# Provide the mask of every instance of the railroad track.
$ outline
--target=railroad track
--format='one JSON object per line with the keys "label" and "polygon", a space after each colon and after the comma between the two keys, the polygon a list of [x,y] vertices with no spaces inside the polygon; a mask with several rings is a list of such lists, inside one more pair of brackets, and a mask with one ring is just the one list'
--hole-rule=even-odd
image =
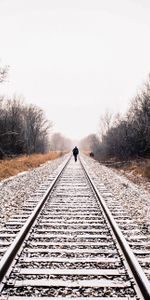
{"label": "railroad track", "polygon": [[150,236],[148,227],[144,223],[143,225],[143,220],[136,219],[136,217],[134,218],[130,215],[129,214],[129,207],[125,208],[123,201],[119,201],[112,195],[111,191],[107,189],[97,176],[95,176],[95,174],[91,168],[84,162],[85,165],[88,170],[90,176],[93,180],[100,195],[102,196],[111,212],[111,213],[119,226],[131,248],[136,256],[145,273],[149,280],[150,280]]}
{"label": "railroad track", "polygon": [[[121,212],[121,208],[117,207],[116,212],[112,201],[107,196],[106,203],[99,192],[100,188],[104,197],[108,193],[103,186],[97,187],[96,186],[86,170],[83,161],[75,163],[72,158],[66,162],[56,175],[55,179],[51,177],[25,204],[19,214],[10,219],[0,233],[0,250],[2,258],[0,264],[0,278],[1,282],[0,289],[1,293],[0,299],[14,300],[42,298],[59,297],[73,297],[81,299],[87,297],[93,298],[98,297],[102,300],[108,300],[150,299],[150,289],[149,282],[147,278],[134,255],[109,210],[106,204],[107,203],[112,209],[116,219],[124,234],[125,229],[124,224],[125,219],[127,223],[127,216]],[[127,237],[131,230],[136,229],[129,225]]]}

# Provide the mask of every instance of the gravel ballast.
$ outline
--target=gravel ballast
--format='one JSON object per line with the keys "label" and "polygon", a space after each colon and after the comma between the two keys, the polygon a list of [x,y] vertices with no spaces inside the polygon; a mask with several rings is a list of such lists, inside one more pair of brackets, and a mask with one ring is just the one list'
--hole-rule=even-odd
{"label": "gravel ballast", "polygon": [[129,216],[131,216],[134,220],[142,229],[146,226],[148,231],[150,232],[150,194],[145,188],[140,185],[134,183],[121,174],[118,174],[118,172],[101,164],[95,160],[88,157],[84,155],[84,160],[87,164],[88,170],[93,173],[97,182],[99,183],[103,183],[109,192],[113,195],[116,200],[116,204],[119,201],[122,206]]}
{"label": "gravel ballast", "polygon": [[[87,168],[93,173],[95,178],[98,183],[103,183],[108,190],[113,195],[116,200],[120,202],[129,215],[136,221],[141,228],[146,226],[150,233],[150,193],[144,189],[144,187],[135,184],[128,179],[123,175],[119,175],[118,172],[101,164],[95,160],[88,157],[84,155],[84,159],[87,164]],[[2,181],[0,183],[0,197],[1,201],[0,210],[0,229],[6,221],[13,215],[17,208],[19,209],[22,205],[25,200],[29,198],[30,194],[35,192],[39,187],[59,166],[64,160],[66,156],[61,157],[61,158],[51,161],[44,164],[39,167]]]}
{"label": "gravel ballast", "polygon": [[8,219],[13,215],[15,211],[21,207],[25,200],[29,198],[31,193],[34,193],[44,181],[48,179],[48,178],[59,166],[66,159],[66,155],[57,159],[49,161],[41,165],[40,167],[29,170],[30,171],[23,172],[17,175],[1,181],[0,184],[0,229]]}

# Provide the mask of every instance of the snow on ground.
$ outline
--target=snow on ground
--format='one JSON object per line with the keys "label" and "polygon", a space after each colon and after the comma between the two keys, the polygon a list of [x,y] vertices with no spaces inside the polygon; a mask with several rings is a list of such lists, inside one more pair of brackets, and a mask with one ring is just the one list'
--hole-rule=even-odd
{"label": "snow on ground", "polygon": [[101,164],[95,160],[88,157],[84,155],[84,159],[88,165],[88,169],[92,171],[96,176],[99,182],[104,184],[108,191],[112,193],[117,201],[120,201],[121,204],[127,212],[129,216],[131,216],[139,225],[142,229],[145,225],[150,233],[150,194],[145,188],[134,183],[128,179],[123,175],[119,175],[118,172]]}
{"label": "snow on ground", "polygon": [[[117,171],[111,169],[84,155],[84,160],[86,161],[88,169],[92,171],[99,183],[103,183],[106,187],[108,191],[112,193],[117,201],[120,201],[121,204],[130,216],[142,227],[146,225],[150,233],[150,193],[143,188],[143,187],[133,183],[123,175],[119,175]],[[39,167],[2,181],[0,183],[0,227],[12,216],[16,209],[21,207],[22,203],[29,197],[31,193],[35,192],[37,189],[64,160],[66,156],[60,158],[46,163]]]}
{"label": "snow on ground", "polygon": [[59,165],[63,162],[66,157],[67,156],[63,156],[63,157],[53,160],[50,161],[44,164],[37,168],[32,169],[26,172],[23,172],[17,175],[18,176],[11,177],[0,182],[0,227],[12,216],[17,208],[20,208],[24,201],[29,198],[30,194],[31,193],[35,192],[40,185],[51,175],[54,170],[56,170]]}

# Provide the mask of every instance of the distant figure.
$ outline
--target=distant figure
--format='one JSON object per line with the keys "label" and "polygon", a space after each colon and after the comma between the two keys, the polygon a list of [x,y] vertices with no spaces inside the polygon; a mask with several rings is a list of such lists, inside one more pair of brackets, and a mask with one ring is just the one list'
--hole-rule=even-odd
{"label": "distant figure", "polygon": [[94,153],[92,152],[90,152],[90,157],[94,157]]}
{"label": "distant figure", "polygon": [[1,148],[0,149],[0,159],[1,161],[4,157],[4,154]]}
{"label": "distant figure", "polygon": [[77,161],[77,156],[79,153],[79,151],[77,147],[75,145],[75,147],[72,151],[74,156],[75,162]]}

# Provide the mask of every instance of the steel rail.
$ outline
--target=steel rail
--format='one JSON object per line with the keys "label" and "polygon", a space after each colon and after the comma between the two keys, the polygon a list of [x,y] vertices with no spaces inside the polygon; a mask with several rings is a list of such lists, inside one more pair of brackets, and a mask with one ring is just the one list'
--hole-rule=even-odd
{"label": "steel rail", "polygon": [[100,194],[97,188],[89,174],[81,158],[79,158],[82,167],[87,177],[87,178],[91,185],[101,205],[115,235],[123,252],[126,259],[130,267],[136,281],[137,285],[140,289],[141,293],[145,300],[149,300],[150,298],[150,284],[142,268],[138,262],[128,243],[124,237],[121,231],[113,217],[103,198]]}
{"label": "steel rail", "polygon": [[47,198],[53,189],[55,185],[65,168],[69,162],[71,158],[71,156],[69,156],[69,157],[65,162],[63,165],[63,166],[59,173],[52,182],[50,186],[46,191],[28,219],[27,220],[23,226],[6,252],[0,262],[0,281],[1,283],[3,279],[11,265],[12,262],[15,257],[25,238],[32,226],[37,217],[41,210],[47,199]]}

